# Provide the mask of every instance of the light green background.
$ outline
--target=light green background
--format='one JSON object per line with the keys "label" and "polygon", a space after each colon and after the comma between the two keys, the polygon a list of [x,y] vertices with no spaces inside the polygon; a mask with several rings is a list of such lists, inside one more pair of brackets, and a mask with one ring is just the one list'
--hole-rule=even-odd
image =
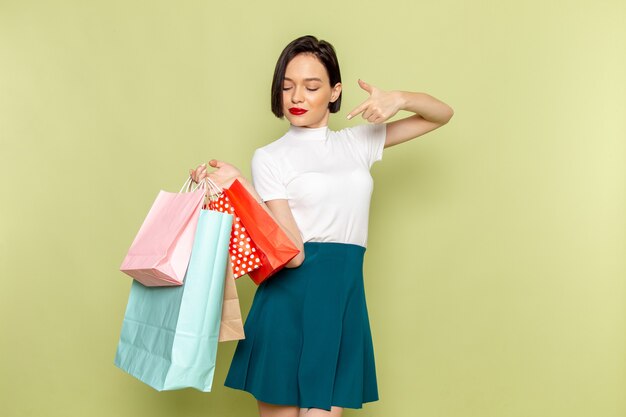
{"label": "light green background", "polygon": [[[426,91],[450,104],[456,113],[449,126],[388,151],[374,169],[375,184],[366,268],[366,286],[375,346],[381,400],[345,416],[510,417],[626,417],[626,222],[626,3],[620,0],[466,2],[461,0],[373,2],[349,1],[281,2],[48,1],[4,0],[0,2],[0,275],[0,416],[254,416],[257,408],[251,395],[222,387],[235,343],[221,344],[213,394],[190,390],[158,393],[112,366],[131,281],[117,269],[159,189],[178,190],[189,168],[214,157],[230,161],[248,174],[252,150],[279,137],[287,126],[269,113],[269,88],[275,60],[287,41],[309,32],[332,42],[339,53],[345,87],[343,111],[331,119],[333,129],[356,124],[344,116],[367,96],[355,84],[359,77],[381,88]],[[237,283],[245,315],[250,305],[255,286],[246,278]]]}

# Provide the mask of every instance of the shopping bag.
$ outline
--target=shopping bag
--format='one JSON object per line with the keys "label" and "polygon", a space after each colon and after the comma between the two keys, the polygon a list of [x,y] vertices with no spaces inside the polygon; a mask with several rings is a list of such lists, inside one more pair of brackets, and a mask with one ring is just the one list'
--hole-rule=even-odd
{"label": "shopping bag", "polygon": [[222,314],[220,326],[219,342],[245,339],[241,310],[234,278],[232,268],[227,264],[224,288],[224,294],[222,308]]}
{"label": "shopping bag", "polygon": [[179,193],[160,191],[132,244],[121,266],[120,270],[147,286],[181,285],[189,262],[195,232],[206,186],[202,183],[192,191],[190,190],[191,180],[189,178]]}
{"label": "shopping bag", "polygon": [[239,181],[235,180],[229,188],[223,190],[233,205],[236,215],[240,218],[248,233],[260,252],[261,267],[248,273],[251,279],[258,285],[278,271],[299,253],[298,249],[275,221],[245,188]]}
{"label": "shopping bag", "polygon": [[221,189],[218,199],[212,199],[209,203],[209,207],[214,210],[233,214],[233,225],[231,234],[229,250],[230,254],[230,264],[232,268],[234,278],[236,279],[260,267],[261,263],[258,252],[257,254],[258,249],[249,236],[239,217],[236,215],[232,204],[226,195]]}
{"label": "shopping bag", "polygon": [[115,359],[116,366],[157,390],[172,390],[190,387],[207,392],[211,390],[215,366],[228,254],[228,244],[232,222],[232,215],[209,210],[202,210],[199,216],[190,263],[182,286],[148,287],[133,279],[133,281]]}

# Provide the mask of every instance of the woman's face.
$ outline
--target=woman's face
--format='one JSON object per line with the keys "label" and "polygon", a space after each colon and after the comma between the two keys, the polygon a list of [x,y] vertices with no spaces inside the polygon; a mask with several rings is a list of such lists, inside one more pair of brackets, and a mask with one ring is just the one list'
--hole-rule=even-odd
{"label": "woman's face", "polygon": [[323,64],[313,54],[303,53],[294,57],[288,64],[286,68],[282,91],[283,114],[293,126],[314,128],[327,126],[329,114],[329,103],[336,101],[341,91],[340,82],[331,88],[328,73]]}

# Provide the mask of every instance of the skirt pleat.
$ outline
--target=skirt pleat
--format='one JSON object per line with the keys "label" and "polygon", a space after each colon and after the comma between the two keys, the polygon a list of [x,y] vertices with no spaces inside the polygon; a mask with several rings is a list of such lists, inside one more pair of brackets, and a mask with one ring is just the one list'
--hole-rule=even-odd
{"label": "skirt pleat", "polygon": [[304,246],[306,259],[300,267],[282,270],[259,286],[244,326],[246,339],[239,341],[225,383],[229,387],[250,392],[257,400],[276,405],[288,405],[329,410],[333,406],[348,408],[361,408],[364,403],[378,400],[374,353],[365,297],[362,271],[365,248],[357,245],[338,243],[307,242]]}

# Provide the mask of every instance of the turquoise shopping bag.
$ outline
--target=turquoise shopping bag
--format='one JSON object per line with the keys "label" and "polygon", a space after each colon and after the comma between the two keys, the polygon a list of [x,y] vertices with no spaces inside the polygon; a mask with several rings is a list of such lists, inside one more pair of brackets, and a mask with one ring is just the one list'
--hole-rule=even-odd
{"label": "turquoise shopping bag", "polygon": [[211,390],[217,351],[228,250],[233,215],[210,210],[201,210],[198,222],[188,269],[182,286],[170,287],[148,287],[134,280],[132,285],[115,359],[116,366],[159,391],[180,389],[190,387],[207,392]]}

